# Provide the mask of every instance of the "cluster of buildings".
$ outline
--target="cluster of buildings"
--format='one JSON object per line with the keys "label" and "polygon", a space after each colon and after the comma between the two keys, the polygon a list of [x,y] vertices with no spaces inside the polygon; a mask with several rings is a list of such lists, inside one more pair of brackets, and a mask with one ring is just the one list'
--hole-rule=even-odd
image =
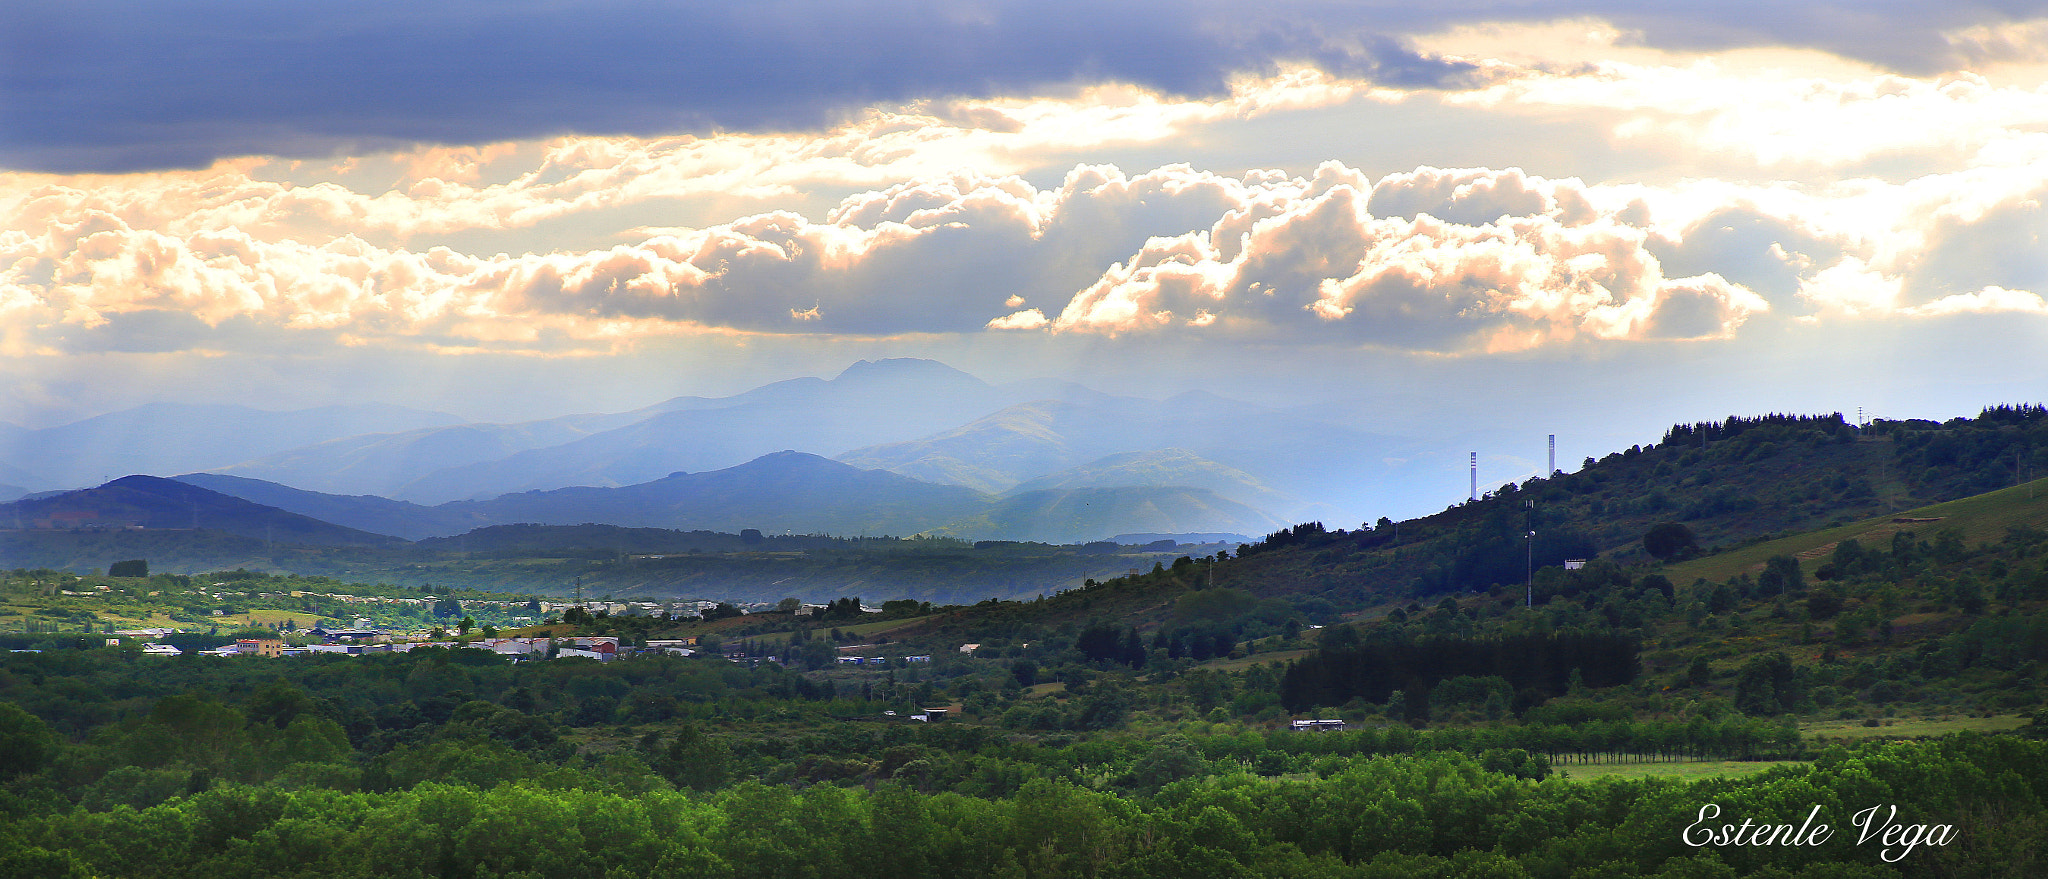
{"label": "cluster of buildings", "polygon": [[[840,666],[883,666],[889,662],[891,658],[876,656],[841,656],[836,658]],[[931,661],[931,655],[908,655],[899,658],[905,663],[927,663]]]}
{"label": "cluster of buildings", "polygon": [[[586,657],[598,661],[610,661],[637,654],[694,655],[695,638],[655,641],[642,648],[624,647],[616,636],[580,636],[557,638],[489,638],[466,642],[431,640],[427,641],[396,641],[385,633],[372,630],[315,630],[311,633],[323,638],[322,643],[299,646],[286,645],[281,639],[244,639],[210,650],[200,651],[200,655],[223,657],[287,657],[322,654],[353,655],[406,652],[424,647],[488,650],[520,661]],[[151,643],[143,645],[145,655],[176,656],[183,652],[169,644]],[[110,646],[120,643],[120,639],[109,639]]]}

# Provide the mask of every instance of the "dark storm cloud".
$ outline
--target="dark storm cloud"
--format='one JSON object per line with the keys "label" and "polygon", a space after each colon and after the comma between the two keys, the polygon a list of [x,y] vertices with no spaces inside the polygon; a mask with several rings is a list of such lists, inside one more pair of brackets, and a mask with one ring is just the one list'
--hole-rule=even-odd
{"label": "dark storm cloud", "polygon": [[1117,78],[1180,94],[1219,94],[1234,72],[1267,70],[1274,58],[1311,60],[1416,86],[1462,74],[1464,67],[1419,57],[1385,36],[1299,24],[1180,3],[976,2],[771,0],[759,3],[596,2],[367,2],[309,5],[234,0],[180,4],[103,0],[58,4],[0,1],[0,82],[0,166],[56,170],[118,170],[197,165],[235,154],[323,155],[419,142],[478,142],[572,133],[632,134],[809,128],[830,123],[860,106],[942,96],[984,96]]}
{"label": "dark storm cloud", "polygon": [[0,1],[0,167],[49,170],[122,170],[203,165],[228,154],[322,156],[426,142],[471,143],[563,134],[640,134],[813,128],[869,105],[945,96],[991,96],[1115,78],[1186,96],[1219,94],[1231,75],[1301,61],[1397,87],[1460,87],[1475,74],[1471,67],[1414,53],[1405,38],[1460,23],[1605,16],[1655,46],[1708,49],[1777,44],[1815,46],[1914,73],[1971,61],[1942,32],[2025,19],[2044,4],[2019,2],[1623,3],[1607,0],[1524,3],[1335,3],[1328,0],[1075,2],[1032,0],[767,0],[755,3],[519,0],[373,0],[315,5],[233,0],[173,4],[136,0]]}

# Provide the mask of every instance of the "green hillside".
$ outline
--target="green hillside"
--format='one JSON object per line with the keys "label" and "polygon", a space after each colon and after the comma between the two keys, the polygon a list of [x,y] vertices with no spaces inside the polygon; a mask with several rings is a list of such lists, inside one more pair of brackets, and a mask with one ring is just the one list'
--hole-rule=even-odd
{"label": "green hillside", "polygon": [[1665,573],[1675,581],[1688,582],[1695,579],[1724,580],[1739,573],[1761,571],[1768,558],[1786,554],[1797,558],[1809,571],[1819,566],[1822,558],[1843,540],[1856,540],[1866,544],[1888,544],[1899,532],[1952,532],[1966,544],[1999,540],[2012,528],[2048,529],[2048,478],[1987,493],[1758,543],[1710,556],[1669,565]]}

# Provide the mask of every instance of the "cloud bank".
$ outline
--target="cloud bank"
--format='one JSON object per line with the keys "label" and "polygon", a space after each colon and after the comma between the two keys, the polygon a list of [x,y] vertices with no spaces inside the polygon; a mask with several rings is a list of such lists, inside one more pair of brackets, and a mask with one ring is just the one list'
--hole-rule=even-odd
{"label": "cloud bank", "polygon": [[739,4],[628,0],[579,5],[530,0],[482,2],[372,2],[310,7],[226,0],[168,6],[131,0],[84,0],[59,6],[11,1],[0,7],[10,25],[0,40],[0,166],[70,172],[205,166],[235,155],[320,156],[426,143],[465,144],[580,134],[636,135],[828,129],[864,107],[931,99],[1015,96],[1115,80],[1179,95],[1223,96],[1238,73],[1268,74],[1281,62],[1313,62],[1327,70],[1408,87],[1456,82],[1469,66],[1423,57],[1351,16],[1327,23],[1320,8],[1253,10],[1230,4],[884,0],[859,3],[783,0]]}
{"label": "cloud bank", "polygon": [[177,232],[135,227],[114,211],[23,212],[39,219],[0,234],[0,343],[11,353],[229,348],[296,341],[546,352],[604,350],[642,338],[696,333],[889,335],[1032,331],[1110,336],[1171,333],[1452,353],[1519,351],[1578,342],[1730,339],[1752,320],[1930,316],[1965,311],[2040,311],[2048,266],[2039,255],[2048,176],[2038,169],[1921,179],[1900,187],[1866,183],[1857,197],[1765,189],[1704,193],[1544,179],[1513,169],[1418,169],[1374,179],[1336,162],[1305,177],[1263,171],[1231,178],[1175,164],[1131,176],[1111,166],[1077,166],[1056,188],[963,172],[854,194],[821,220],[776,211],[600,250],[484,256],[437,247],[416,251],[345,235],[319,242],[261,238],[233,227]]}
{"label": "cloud bank", "polygon": [[1184,97],[1225,95],[1233,78],[1308,63],[1328,73],[1403,88],[1463,88],[1485,82],[1473,63],[1417,50],[1413,38],[1474,22],[1534,22],[1586,16],[1610,20],[1642,44],[1692,52],[1786,45],[1811,48],[1922,76],[1979,62],[2038,60],[2039,3],[1970,3],[1632,4],[1598,0],[1533,4],[1329,4],[1312,0],[1088,3],[1011,0],[877,0],[855,4],[808,0],[768,0],[746,4],[631,0],[568,4],[535,0],[388,0],[308,6],[228,0],[167,4],[126,0],[82,0],[61,4],[5,0],[0,12],[0,167],[68,172],[200,167],[236,155],[326,156],[428,143],[472,144],[576,134],[648,136],[829,129],[865,107],[932,99],[1016,96],[1117,81]]}

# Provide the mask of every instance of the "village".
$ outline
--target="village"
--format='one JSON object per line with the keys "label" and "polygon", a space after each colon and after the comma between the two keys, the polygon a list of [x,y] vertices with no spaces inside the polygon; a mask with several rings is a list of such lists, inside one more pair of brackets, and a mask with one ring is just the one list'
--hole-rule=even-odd
{"label": "village", "polygon": [[[216,648],[192,651],[195,655],[213,657],[287,658],[314,655],[339,655],[354,656],[409,652],[421,648],[487,650],[516,662],[579,658],[607,662],[643,656],[698,656],[698,638],[650,639],[638,644],[627,644],[619,636],[491,637],[452,640],[421,633],[391,633],[372,628],[318,627],[301,632],[309,644],[291,645],[282,638],[242,638]],[[109,648],[139,639],[143,655],[168,657],[185,655],[186,651],[155,639],[178,633],[165,627],[119,630],[104,640]],[[874,667],[930,663],[930,654],[895,656],[845,655],[836,657],[837,666]],[[732,662],[749,665],[760,663],[782,664],[783,658],[777,655],[755,656],[739,650],[717,654]],[[961,645],[962,653],[972,653],[977,644]]]}

